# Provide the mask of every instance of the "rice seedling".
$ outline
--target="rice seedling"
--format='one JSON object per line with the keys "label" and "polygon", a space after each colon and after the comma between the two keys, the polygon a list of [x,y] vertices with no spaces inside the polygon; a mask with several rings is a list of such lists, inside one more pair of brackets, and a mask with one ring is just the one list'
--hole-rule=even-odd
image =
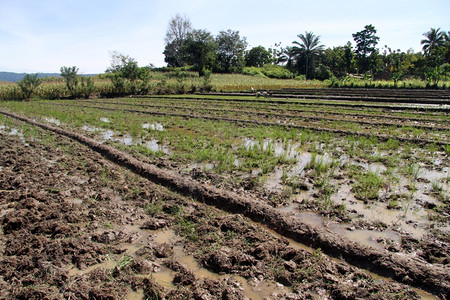
{"label": "rice seedling", "polygon": [[379,200],[379,191],[383,186],[385,181],[381,176],[375,173],[369,171],[365,173],[360,173],[355,176],[356,182],[353,186],[352,190],[354,193],[356,198],[365,201],[363,202],[367,202],[370,200]]}

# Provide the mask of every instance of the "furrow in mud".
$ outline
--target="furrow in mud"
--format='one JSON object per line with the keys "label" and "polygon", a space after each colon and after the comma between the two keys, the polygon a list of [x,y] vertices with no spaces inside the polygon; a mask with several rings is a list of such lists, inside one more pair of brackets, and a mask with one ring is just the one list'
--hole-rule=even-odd
{"label": "furrow in mud", "polygon": [[352,264],[407,284],[421,288],[437,295],[442,295],[446,297],[450,295],[450,272],[443,267],[424,263],[398,254],[394,254],[360,245],[327,229],[308,224],[289,214],[278,211],[264,202],[242,196],[233,192],[223,190],[206,185],[143,162],[126,153],[82,135],[65,129],[44,124],[16,114],[0,110],[2,114],[67,137],[86,145],[114,162],[158,184],[165,186],[182,194],[193,197],[200,201],[214,206],[229,212],[245,215],[255,221],[265,224],[283,235],[315,248],[321,248],[325,253],[344,260]]}

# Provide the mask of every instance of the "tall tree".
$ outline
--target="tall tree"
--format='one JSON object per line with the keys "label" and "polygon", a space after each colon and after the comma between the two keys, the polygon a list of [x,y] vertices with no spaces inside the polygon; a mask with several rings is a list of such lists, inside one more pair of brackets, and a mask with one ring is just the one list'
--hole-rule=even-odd
{"label": "tall tree", "polygon": [[168,26],[165,38],[166,47],[163,53],[165,56],[165,60],[168,66],[172,66],[177,67],[185,65],[185,53],[183,53],[183,45],[187,37],[188,33],[192,31],[192,26],[190,20],[186,16],[182,16],[178,14],[170,20]]}
{"label": "tall tree", "polygon": [[217,59],[217,63],[218,71],[223,72],[240,72],[244,66],[244,52],[247,46],[246,38],[239,35],[239,31],[234,31],[229,29],[226,31],[221,31],[216,38],[217,46],[218,44]]}
{"label": "tall tree", "polygon": [[305,34],[299,34],[298,37],[301,40],[292,42],[295,46],[291,49],[299,62],[302,58],[305,62],[305,75],[307,79],[311,77],[312,70],[314,66],[314,57],[320,54],[323,50],[324,46],[320,44],[320,36],[316,36],[313,32],[305,32]]}
{"label": "tall tree", "polygon": [[263,46],[259,46],[253,48],[246,53],[245,58],[246,66],[251,67],[262,67],[263,65],[271,62],[271,58],[272,56],[270,52],[266,50]]}
{"label": "tall tree", "polygon": [[422,35],[426,37],[426,38],[420,41],[423,46],[422,50],[423,50],[424,54],[428,56],[432,54],[433,50],[437,49],[445,44],[446,36],[445,32],[440,31],[440,28],[436,29],[434,28],[430,28],[430,31],[427,32]]}
{"label": "tall tree", "polygon": [[140,71],[136,60],[128,55],[123,54],[116,51],[111,52],[111,62],[110,67],[105,71],[108,73],[113,73],[120,74],[123,78],[128,79],[131,81],[138,79]]}
{"label": "tall tree", "polygon": [[183,50],[186,54],[186,62],[191,65],[198,71],[201,76],[205,73],[206,70],[210,70],[214,67],[216,60],[216,54],[218,46],[212,34],[205,30],[194,30],[188,34],[186,40],[184,44]]}
{"label": "tall tree", "polygon": [[358,60],[358,64],[360,69],[359,71],[363,73],[367,72],[370,68],[376,57],[377,50],[376,46],[379,40],[379,37],[375,35],[377,31],[374,26],[371,24],[365,26],[364,30],[360,31],[356,33],[352,34],[353,38],[356,43],[356,47],[355,52]]}
{"label": "tall tree", "polygon": [[274,58],[276,64],[280,64],[285,65],[288,70],[293,71],[294,71],[294,64],[295,54],[293,50],[293,47],[289,46],[284,47],[286,48],[281,48],[281,50],[276,50],[274,56],[277,55]]}

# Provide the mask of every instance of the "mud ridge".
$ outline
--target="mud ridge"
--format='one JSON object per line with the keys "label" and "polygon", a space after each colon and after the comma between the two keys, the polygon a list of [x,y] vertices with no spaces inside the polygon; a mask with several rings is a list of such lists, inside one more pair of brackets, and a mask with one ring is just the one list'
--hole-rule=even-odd
{"label": "mud ridge", "polygon": [[434,144],[442,146],[450,145],[447,141],[437,140],[432,140],[421,138],[411,138],[395,136],[391,136],[373,133],[357,132],[352,132],[345,130],[326,128],[304,125],[287,124],[275,122],[270,122],[255,120],[238,119],[221,117],[208,116],[195,114],[177,113],[138,110],[134,109],[126,109],[110,108],[98,106],[80,105],[58,104],[53,104],[56,105],[69,106],[91,108],[112,111],[121,111],[154,115],[169,116],[173,116],[185,118],[198,118],[219,121],[223,121],[236,123],[253,124],[267,126],[278,126],[290,128],[312,130],[332,133],[342,135],[353,135],[367,137],[375,137],[382,141],[387,141],[391,139],[397,140],[403,142],[409,142],[421,144]]}
{"label": "mud ridge", "polygon": [[229,212],[242,214],[258,222],[265,224],[285,236],[315,248],[321,248],[325,253],[346,261],[356,266],[364,268],[383,276],[389,277],[406,284],[418,287],[445,298],[450,296],[450,271],[442,266],[428,264],[397,254],[387,252],[360,245],[327,229],[308,224],[287,213],[278,211],[262,201],[241,196],[235,193],[199,183],[191,179],[170,172],[140,161],[131,155],[77,133],[38,122],[31,119],[8,112],[0,110],[2,114],[56,133],[68,137],[85,145],[116,163],[156,183],[167,187],[184,195],[195,197],[199,201],[203,202]]}

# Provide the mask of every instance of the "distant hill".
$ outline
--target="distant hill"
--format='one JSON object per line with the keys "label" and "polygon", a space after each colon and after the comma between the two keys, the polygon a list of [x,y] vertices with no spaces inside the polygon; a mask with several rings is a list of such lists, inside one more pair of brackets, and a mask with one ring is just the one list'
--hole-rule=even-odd
{"label": "distant hill", "polygon": [[[0,81],[15,82],[21,81],[23,78],[27,73],[23,73],[5,72],[1,72],[0,70]],[[38,77],[40,78],[53,77],[60,77],[60,73],[38,73]],[[97,74],[95,74],[83,74],[80,76],[93,76]]]}
{"label": "distant hill", "polygon": [[[0,81],[15,82],[21,81],[23,78],[27,73],[23,73],[5,72],[0,72]],[[60,77],[60,74],[58,73],[38,73],[38,77],[42,78],[56,76],[56,77]]]}

